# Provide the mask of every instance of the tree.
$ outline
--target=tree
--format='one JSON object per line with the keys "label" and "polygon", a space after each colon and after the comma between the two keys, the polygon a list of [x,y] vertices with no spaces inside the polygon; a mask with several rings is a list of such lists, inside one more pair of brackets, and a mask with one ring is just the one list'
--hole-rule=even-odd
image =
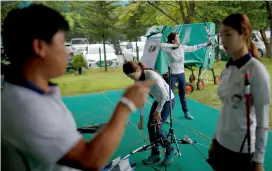
{"label": "tree", "polygon": [[269,24],[269,21],[271,21],[271,17],[268,16],[271,15],[271,2],[265,2],[257,1],[259,2],[251,1],[246,1],[248,2],[240,1],[228,1],[220,2],[214,1],[212,2],[200,2],[206,5],[203,5],[199,6],[201,12],[205,11],[209,11],[206,16],[212,21],[216,23],[217,25],[217,29],[219,28],[220,24],[225,17],[232,13],[245,13],[249,18],[251,22],[252,28],[254,30],[258,30],[261,34],[266,47],[268,56],[272,56],[271,51],[271,45],[268,41],[265,35],[265,31]]}
{"label": "tree", "polygon": [[72,37],[70,35],[74,33],[74,35],[76,31],[75,26],[76,28],[76,23],[80,17],[81,13],[80,14],[77,10],[79,6],[77,2],[69,1],[71,2],[65,1],[35,1],[37,2],[32,2],[35,3],[42,4],[47,6],[61,13],[65,18],[69,24],[70,30],[70,32],[68,33],[68,37]]}
{"label": "tree", "polygon": [[79,75],[83,74],[82,73],[82,69],[83,67],[87,67],[87,63],[85,59],[84,58],[82,53],[78,54],[77,53],[74,57],[73,55],[72,61],[72,63],[71,61],[73,67],[78,71]]}
{"label": "tree", "polygon": [[117,18],[114,14],[114,11],[118,6],[111,1],[93,1],[91,2],[87,2],[81,6],[83,9],[85,14],[81,16],[81,20],[79,24],[80,28],[78,30],[92,36],[96,41],[100,41],[102,38],[105,66],[105,71],[107,71],[107,65],[105,43],[106,40],[119,34],[117,30],[118,30],[115,26],[116,20],[117,22]]}
{"label": "tree", "polygon": [[117,24],[120,29],[127,40],[136,41],[139,36],[143,36],[146,32],[148,27],[151,26],[147,23],[143,22],[140,22],[144,12],[144,9],[139,6],[141,6],[141,2],[137,1],[139,2],[133,3],[129,3],[126,8],[121,7],[117,9],[116,13],[119,14],[116,16],[119,16],[119,20]]}
{"label": "tree", "polygon": [[[262,41],[263,40],[266,47],[267,57],[272,58],[272,36],[270,35],[270,41],[268,41],[268,40],[265,33],[265,28],[261,28],[260,31],[262,37]],[[272,28],[272,11],[271,2],[269,1],[265,1],[266,10],[267,14],[267,18],[268,22],[267,23],[267,28],[269,24],[270,27],[270,32],[271,34]]]}
{"label": "tree", "polygon": [[162,2],[156,1],[147,1],[148,4],[159,11],[165,16],[172,20],[172,23],[173,21],[175,25],[184,24],[193,23],[195,18],[195,14],[194,12],[196,8],[196,5],[197,3],[193,1],[160,1]]}

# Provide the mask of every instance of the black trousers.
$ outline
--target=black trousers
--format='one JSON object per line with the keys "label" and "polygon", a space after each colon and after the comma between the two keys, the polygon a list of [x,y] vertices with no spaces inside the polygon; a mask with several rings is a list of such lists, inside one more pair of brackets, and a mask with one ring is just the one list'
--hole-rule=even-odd
{"label": "black trousers", "polygon": [[218,143],[215,139],[213,148],[210,154],[210,158],[208,160],[209,163],[215,171],[251,171],[252,169],[252,158],[253,154],[250,155],[246,153],[242,153],[234,152],[224,147]]}

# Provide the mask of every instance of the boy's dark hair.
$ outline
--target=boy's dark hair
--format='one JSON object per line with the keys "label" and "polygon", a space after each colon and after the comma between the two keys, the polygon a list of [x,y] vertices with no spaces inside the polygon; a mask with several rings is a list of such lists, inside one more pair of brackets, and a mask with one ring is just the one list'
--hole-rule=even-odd
{"label": "boy's dark hair", "polygon": [[48,7],[38,4],[34,4],[22,9],[14,9],[10,11],[5,19],[4,19],[2,27],[2,39],[5,52],[9,58],[11,63],[20,66],[33,54],[33,50],[32,45],[34,39],[40,39],[50,43],[54,35],[60,30],[69,31],[69,24],[61,14],[54,10]]}

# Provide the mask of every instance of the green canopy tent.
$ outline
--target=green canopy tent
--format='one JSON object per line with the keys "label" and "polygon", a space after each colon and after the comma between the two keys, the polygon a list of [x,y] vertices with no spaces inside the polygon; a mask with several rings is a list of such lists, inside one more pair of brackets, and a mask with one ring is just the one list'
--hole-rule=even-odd
{"label": "green canopy tent", "polygon": [[[156,69],[160,74],[165,74],[168,70],[168,58],[166,53],[159,48],[161,43],[166,43],[169,32],[175,32],[179,34],[181,44],[191,46],[204,43],[211,39],[213,45],[215,42],[215,38],[211,35],[215,35],[215,24],[209,22],[207,23],[199,23],[178,25],[174,27],[168,25],[162,26],[154,26],[150,28],[147,32],[145,36],[147,37],[143,54],[141,61],[148,67]],[[204,82],[202,77],[203,73],[207,70],[211,70],[213,74],[214,84],[218,84],[220,78],[214,74],[213,66],[215,61],[215,49],[211,46],[205,47],[193,52],[185,52],[185,60],[184,64],[186,68],[190,69],[192,73],[186,87],[187,93],[191,93],[193,90],[193,84],[196,79],[194,75],[194,71],[193,67],[199,68],[199,72],[197,80],[197,89],[204,89]]]}

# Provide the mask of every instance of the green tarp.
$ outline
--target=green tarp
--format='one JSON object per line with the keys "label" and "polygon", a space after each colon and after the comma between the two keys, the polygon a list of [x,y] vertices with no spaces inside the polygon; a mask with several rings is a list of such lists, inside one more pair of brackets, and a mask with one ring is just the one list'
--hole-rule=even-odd
{"label": "green tarp", "polygon": [[[157,38],[161,39],[161,43],[167,43],[167,37],[170,32],[174,32],[179,33],[180,40],[181,44],[189,46],[200,44],[207,42],[209,38],[211,39],[213,44],[215,43],[214,34],[215,36],[215,24],[210,22],[206,23],[202,23],[188,24],[178,25],[174,27],[166,25],[167,26],[154,26],[150,28],[147,32],[145,36],[147,37],[147,42]],[[194,52],[185,52],[185,66],[192,66],[201,67],[204,69],[211,69],[213,66],[215,58],[215,50],[210,45],[209,47],[205,47],[198,50]],[[163,73],[167,72],[168,58],[165,52],[160,49],[158,52],[157,57],[155,64],[155,69],[162,74]],[[145,48],[149,49],[148,43]]]}

